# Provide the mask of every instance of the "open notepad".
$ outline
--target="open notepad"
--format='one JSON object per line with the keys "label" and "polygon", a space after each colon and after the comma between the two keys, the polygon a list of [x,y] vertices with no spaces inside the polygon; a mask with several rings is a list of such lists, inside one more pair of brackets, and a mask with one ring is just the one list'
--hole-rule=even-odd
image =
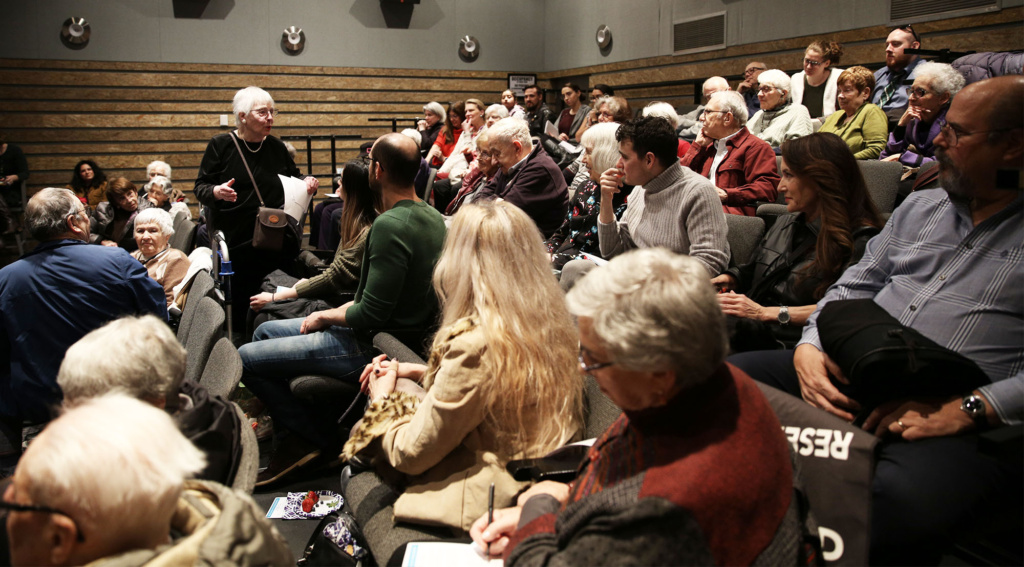
{"label": "open notepad", "polygon": [[486,559],[478,552],[474,543],[424,542],[408,543],[402,565],[404,567],[433,567],[437,566],[452,567],[491,567],[503,565],[503,561],[499,559]]}

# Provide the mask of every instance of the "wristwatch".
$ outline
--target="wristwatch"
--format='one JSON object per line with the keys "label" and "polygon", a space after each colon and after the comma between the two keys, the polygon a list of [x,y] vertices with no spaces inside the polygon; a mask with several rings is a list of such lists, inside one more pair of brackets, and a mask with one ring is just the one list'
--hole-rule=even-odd
{"label": "wristwatch", "polygon": [[787,306],[781,306],[778,314],[777,319],[780,325],[788,325],[791,320]]}
{"label": "wristwatch", "polygon": [[986,422],[986,406],[984,401],[981,397],[977,396],[972,393],[963,397],[960,409],[966,413],[977,425],[984,425]]}

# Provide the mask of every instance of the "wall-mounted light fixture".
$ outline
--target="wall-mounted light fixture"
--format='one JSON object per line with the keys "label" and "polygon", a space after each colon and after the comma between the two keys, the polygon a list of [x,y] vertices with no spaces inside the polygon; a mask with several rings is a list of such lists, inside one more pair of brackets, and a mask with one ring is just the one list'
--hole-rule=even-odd
{"label": "wall-mounted light fixture", "polygon": [[68,48],[77,50],[82,49],[88,44],[91,33],[91,29],[89,23],[83,18],[79,18],[71,17],[64,21],[61,30],[61,41]]}
{"label": "wall-mounted light fixture", "polygon": [[478,58],[480,50],[480,45],[477,38],[467,35],[460,39],[459,56],[461,60],[468,63],[474,61]]}
{"label": "wall-mounted light fixture", "polygon": [[612,43],[612,33],[609,27],[605,25],[602,25],[598,27],[595,38],[597,44],[603,55],[610,51]]}
{"label": "wall-mounted light fixture", "polygon": [[285,53],[289,55],[298,55],[303,51],[306,39],[303,30],[295,26],[290,26],[283,31],[281,42],[281,46]]}

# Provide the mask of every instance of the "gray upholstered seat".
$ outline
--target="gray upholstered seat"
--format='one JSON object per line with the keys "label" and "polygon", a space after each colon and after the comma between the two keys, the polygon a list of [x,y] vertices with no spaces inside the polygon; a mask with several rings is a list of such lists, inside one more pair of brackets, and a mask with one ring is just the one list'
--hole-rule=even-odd
{"label": "gray upholstered seat", "polygon": [[196,273],[190,286],[177,331],[177,337],[182,344],[186,344],[197,311],[202,298],[209,296],[213,293],[214,287],[214,281],[210,273],[204,270]]}
{"label": "gray upholstered seat", "polygon": [[225,311],[223,307],[215,300],[209,297],[202,297],[199,302],[187,338],[184,344],[187,353],[185,379],[199,383],[203,370],[217,341],[224,336]]}
{"label": "gray upholstered seat", "polygon": [[880,213],[889,213],[893,211],[903,167],[901,163],[897,162],[874,160],[859,160],[858,164],[867,186],[867,191]]}
{"label": "gray upholstered seat", "polygon": [[199,383],[206,388],[211,395],[218,395],[228,399],[237,387],[242,375],[242,361],[237,350],[228,338],[222,337],[216,341],[205,364]]}
{"label": "gray upholstered seat", "polygon": [[[726,214],[727,228],[727,239],[730,246],[731,254],[730,265],[735,266],[746,264],[749,260],[751,255],[760,242],[765,232],[765,221],[761,218],[730,214]],[[774,205],[762,205],[763,208]]]}
{"label": "gray upholstered seat", "polygon": [[175,217],[173,224],[174,232],[170,240],[170,246],[187,254],[192,251],[195,235],[199,226],[184,214],[180,214]]}

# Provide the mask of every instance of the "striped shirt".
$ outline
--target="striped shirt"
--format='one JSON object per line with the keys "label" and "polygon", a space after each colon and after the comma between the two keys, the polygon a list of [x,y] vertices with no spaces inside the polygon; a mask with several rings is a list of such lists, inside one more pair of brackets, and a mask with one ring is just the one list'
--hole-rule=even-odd
{"label": "striped shirt", "polygon": [[980,389],[1003,421],[1010,424],[1020,423],[1024,414],[1024,253],[1024,195],[1020,196],[1002,210],[975,226],[968,205],[950,200],[943,189],[915,192],[897,209],[881,233],[870,241],[861,261],[848,269],[828,291],[809,320],[800,344],[809,343],[822,349],[815,321],[822,306],[831,300],[871,298],[906,326],[911,327],[938,343],[971,359],[986,373],[993,383]]}

